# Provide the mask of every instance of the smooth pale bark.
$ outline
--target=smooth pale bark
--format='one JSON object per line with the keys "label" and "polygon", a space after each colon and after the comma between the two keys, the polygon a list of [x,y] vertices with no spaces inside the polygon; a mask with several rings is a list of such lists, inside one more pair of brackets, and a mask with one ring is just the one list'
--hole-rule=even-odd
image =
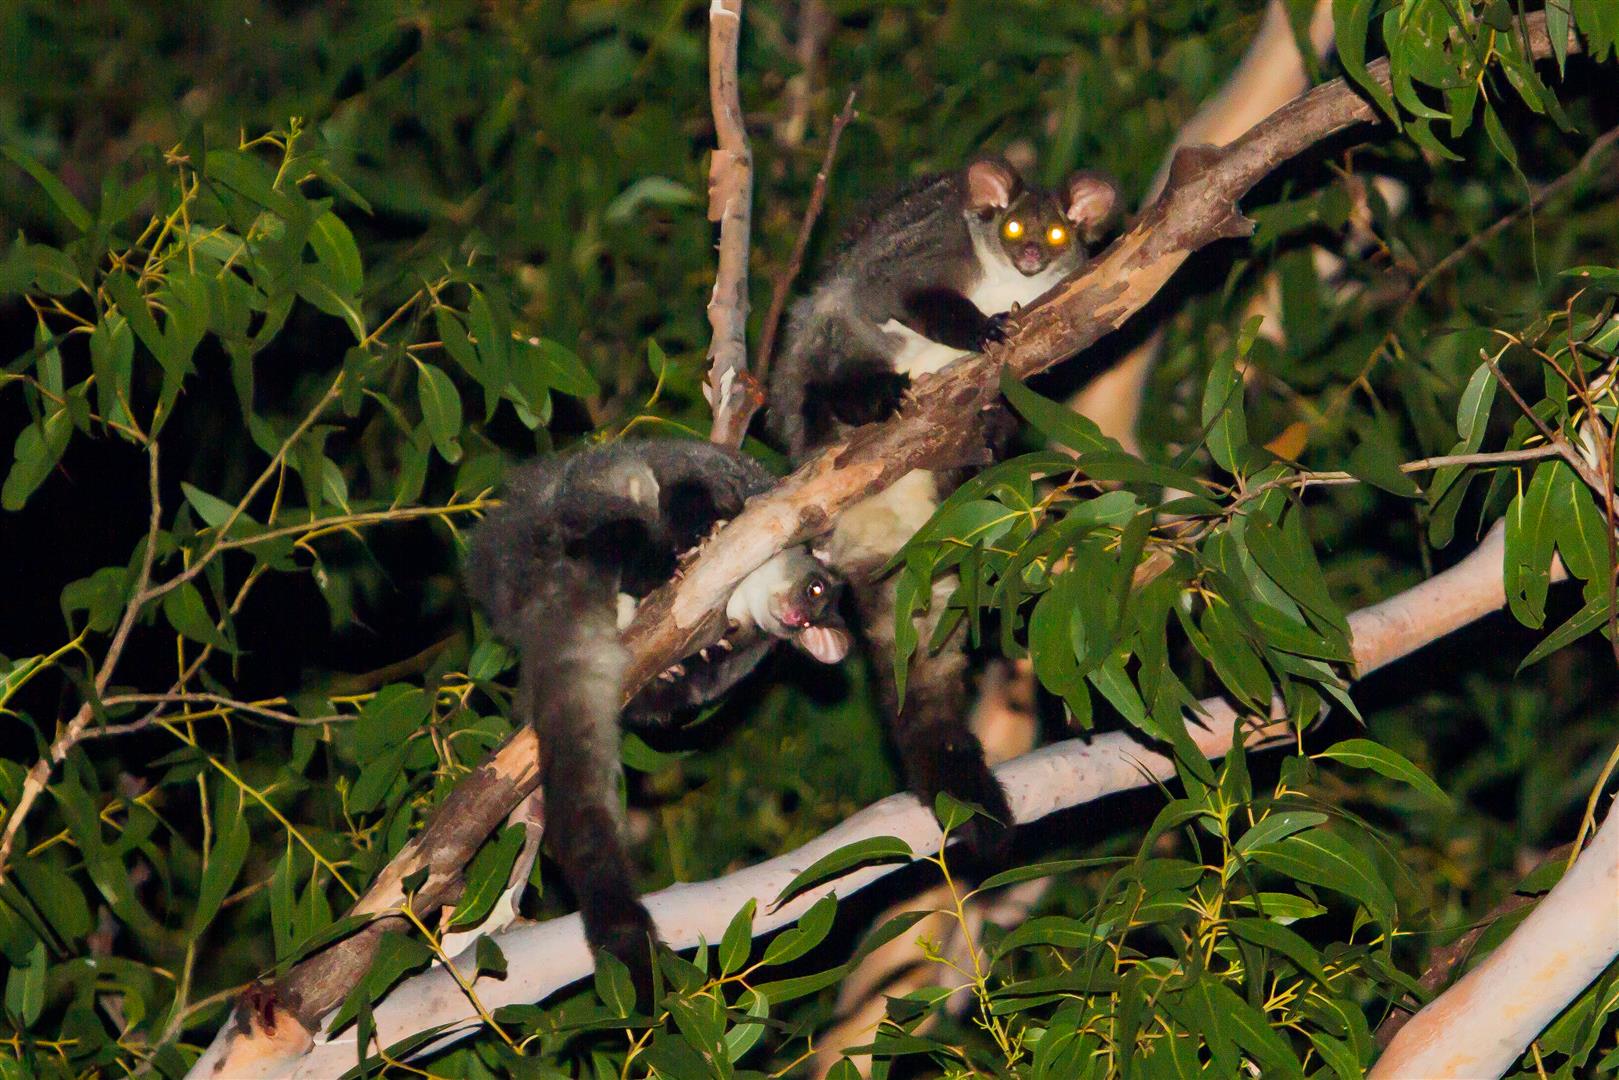
{"label": "smooth pale bark", "polygon": [[[1249,49],[1219,92],[1205,103],[1180,131],[1141,204],[1145,206],[1157,197],[1167,181],[1175,149],[1196,144],[1227,145],[1309,87],[1309,78],[1283,2],[1271,0]],[[1163,334],[1157,331],[1119,362],[1081,388],[1070,404],[1134,454],[1139,452],[1136,431],[1147,377],[1161,347]],[[1328,55],[1333,45],[1332,0],[1318,0],[1307,32],[1311,48],[1319,58]]]}
{"label": "smooth pale bark", "polygon": [[1603,825],[1572,867],[1516,930],[1478,965],[1406,1023],[1368,1074],[1370,1080],[1464,1080],[1502,1075],[1511,1068],[1532,1040],[1619,955],[1619,815],[1610,811]]}

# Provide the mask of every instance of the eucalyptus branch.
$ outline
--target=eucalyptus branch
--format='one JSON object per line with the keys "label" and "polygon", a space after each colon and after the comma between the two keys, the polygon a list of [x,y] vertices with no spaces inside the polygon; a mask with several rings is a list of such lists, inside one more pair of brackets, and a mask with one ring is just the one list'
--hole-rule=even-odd
{"label": "eucalyptus branch", "polygon": [[[332,723],[353,720],[352,716],[337,714],[309,718],[289,713],[270,706],[286,703],[284,697],[262,702],[247,702],[219,694],[171,692],[167,693],[133,693],[108,696],[102,699],[102,705],[109,707],[130,704],[183,705],[204,705],[215,706],[209,713],[247,712],[290,725],[319,727]],[[110,725],[98,728],[86,734],[87,739],[127,734],[148,728],[161,716],[155,711],[142,719],[123,725]]]}
{"label": "eucalyptus branch", "polygon": [[442,506],[409,507],[344,514],[281,527],[249,535],[219,541],[209,549],[211,553],[242,548],[250,548],[265,541],[290,536],[300,536],[300,543],[333,533],[385,522],[397,522],[427,518],[480,513],[490,508],[493,501],[482,497],[463,502],[452,502]]}
{"label": "eucalyptus branch", "polygon": [[[250,537],[225,538],[259,492],[280,469],[288,453],[341,393],[342,373],[292,431],[215,532],[212,542],[183,570],[158,585],[151,584],[162,518],[158,442],[148,441],[150,515],[141,564],[124,611],[93,681],[98,698],[110,683],[136,621],[146,606],[199,575],[219,553],[279,537],[368,524],[378,521],[477,511],[486,505],[480,500],[444,507],[419,508],[348,515],[276,529]],[[137,721],[108,728],[92,728],[96,707],[90,700],[82,703],[72,719],[52,743],[48,754],[37,761],[25,775],[22,790],[0,833],[0,884],[6,880],[6,871],[19,829],[47,784],[53,770],[82,740],[143,730],[155,723],[162,705],[185,697],[179,691],[213,651],[206,645],[167,695],[152,696],[161,706]],[[131,695],[121,700],[134,702],[140,695]],[[245,595],[245,586],[232,610]]]}
{"label": "eucalyptus branch", "polygon": [[1401,1027],[1367,1076],[1373,1080],[1456,1078],[1505,1075],[1532,1040],[1619,955],[1619,918],[1615,917],[1615,898],[1619,893],[1619,816],[1610,809],[1606,821],[1570,869],[1515,930],[1491,954]]}
{"label": "eucalyptus branch", "polygon": [[190,581],[203,572],[214,557],[229,546],[243,546],[224,540],[228,534],[264,486],[283,467],[286,457],[302,436],[314,425],[329,406],[338,399],[342,392],[343,376],[341,370],[326,391],[279,446],[270,461],[233,506],[225,520],[216,528],[212,542],[184,569],[159,585],[137,592],[131,606],[136,609]]}
{"label": "eucalyptus branch", "polygon": [[[147,442],[150,513],[141,564],[127,605],[106,651],[93,683],[97,697],[108,686],[142,607],[154,564],[162,512],[159,478],[159,453],[157,441]],[[8,817],[0,837],[0,885],[5,882],[8,863],[20,829],[33,805],[44,790],[54,769],[84,737],[94,718],[93,701],[86,700],[51,745],[48,754],[36,761],[25,776],[20,794]]]}
{"label": "eucalyptus branch", "polygon": [[1523,217],[1533,213],[1567,189],[1609,154],[1619,140],[1619,127],[1613,127],[1594,140],[1571,169],[1549,182],[1536,188],[1527,201],[1482,230],[1473,234],[1427,270],[1413,285],[1402,302],[1393,321],[1397,323],[1433,281],[1456,266],[1464,259]]}
{"label": "eucalyptus branch", "polygon": [[[742,579],[782,549],[824,532],[838,513],[918,468],[945,469],[982,459],[983,441],[971,420],[996,404],[1002,375],[1024,380],[1072,356],[1119,327],[1156,296],[1190,254],[1222,238],[1247,236],[1253,229],[1236,202],[1279,165],[1352,126],[1382,119],[1354,88],[1340,78],[1300,96],[1224,148],[1182,148],[1163,194],[1104,254],[1040,305],[1021,314],[1010,340],[919,381],[907,405],[888,421],[856,430],[846,441],[823,451],[750,505],[708,542],[683,576],[645,599],[623,637],[632,659],[623,679],[626,698],[671,664],[718,639],[725,602]],[[537,739],[525,725],[452,791],[419,834],[386,866],[355,910],[368,915],[398,909],[404,879],[425,869],[429,873],[414,898],[423,918],[457,892],[461,870],[493,828],[538,784]],[[297,1027],[305,1040],[363,976],[378,945],[385,918],[296,966],[280,986],[270,1031],[249,1015],[224,1025],[200,1075],[216,1075],[257,1041],[290,1038]],[[1552,52],[1543,14],[1527,17],[1536,58]],[[713,0],[712,25],[732,25],[739,20],[723,0]],[[1369,65],[1369,76],[1389,86],[1388,63],[1385,59]]]}
{"label": "eucalyptus branch", "polygon": [[1575,445],[1566,438],[1561,431],[1553,428],[1539,416],[1500,369],[1498,362],[1484,350],[1480,350],[1480,356],[1498,382],[1502,386],[1524,414],[1534,425],[1548,444],[1598,496],[1608,498],[1609,486]]}
{"label": "eucalyptus branch", "polygon": [[[1480,940],[1493,926],[1516,911],[1536,902],[1536,897],[1520,892],[1511,892],[1475,923],[1452,942],[1431,952],[1426,969],[1417,984],[1428,993],[1435,993],[1441,989],[1459,966],[1469,958]],[[1384,1050],[1416,1013],[1416,1007],[1398,1003],[1374,1032],[1377,1045]],[[1574,850],[1573,845],[1563,844],[1547,853],[1536,866],[1536,870],[1568,859]]]}
{"label": "eucalyptus branch", "polygon": [[[1496,467],[1560,456],[1562,450],[1550,444],[1516,450],[1435,456],[1402,463],[1397,468],[1402,474],[1411,475],[1447,467],[1464,467],[1473,466]],[[1293,488],[1302,490],[1314,485],[1329,486],[1363,483],[1361,478],[1349,472],[1338,470],[1314,471],[1300,470],[1254,486],[1243,491],[1227,509],[1228,513],[1269,491],[1279,488]]]}

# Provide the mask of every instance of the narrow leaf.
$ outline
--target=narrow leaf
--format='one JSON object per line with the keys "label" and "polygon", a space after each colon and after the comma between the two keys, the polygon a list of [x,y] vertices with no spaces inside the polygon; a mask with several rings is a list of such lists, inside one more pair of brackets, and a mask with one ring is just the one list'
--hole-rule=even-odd
{"label": "narrow leaf", "polygon": [[838,876],[860,865],[875,863],[913,860],[915,856],[908,844],[903,840],[892,836],[880,836],[865,839],[842,847],[817,860],[793,879],[775,899],[774,906],[778,906],[807,887],[827,879]]}
{"label": "narrow leaf", "polygon": [[1438,785],[1415,765],[1397,752],[1369,739],[1353,738],[1339,742],[1317,756],[1334,759],[1357,768],[1369,769],[1387,777],[1404,782],[1443,803],[1449,804],[1449,797]]}

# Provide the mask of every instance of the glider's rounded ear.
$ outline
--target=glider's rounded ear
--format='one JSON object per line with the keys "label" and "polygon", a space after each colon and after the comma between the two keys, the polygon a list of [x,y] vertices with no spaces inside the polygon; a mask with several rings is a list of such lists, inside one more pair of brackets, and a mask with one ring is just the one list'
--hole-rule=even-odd
{"label": "glider's rounded ear", "polygon": [[1118,202],[1118,189],[1110,179],[1092,171],[1073,174],[1067,181],[1065,215],[1088,241],[1098,235],[1111,217]]}
{"label": "glider's rounded ear", "polygon": [[976,211],[1007,208],[1020,184],[1018,176],[1006,163],[996,159],[982,159],[971,164],[967,171],[967,200],[969,209]]}
{"label": "glider's rounded ear", "polygon": [[812,626],[799,631],[794,640],[816,660],[826,664],[838,663],[848,654],[852,641],[851,636],[846,629],[832,626]]}

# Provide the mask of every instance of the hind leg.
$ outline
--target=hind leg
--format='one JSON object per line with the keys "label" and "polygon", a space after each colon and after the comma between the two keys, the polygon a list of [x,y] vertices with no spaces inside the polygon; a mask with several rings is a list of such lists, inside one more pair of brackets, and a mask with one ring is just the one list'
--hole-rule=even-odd
{"label": "hind leg", "polygon": [[920,645],[909,663],[905,699],[900,701],[894,674],[894,642],[896,587],[892,579],[860,586],[854,590],[876,679],[880,703],[897,748],[908,785],[931,810],[940,791],[981,808],[988,816],[976,815],[958,830],[970,861],[983,869],[1003,862],[1010,842],[1011,812],[1003,789],[987,764],[982,745],[970,727],[964,628],[959,626],[935,652],[928,648],[955,583],[952,577],[935,583],[929,612],[916,616]]}

